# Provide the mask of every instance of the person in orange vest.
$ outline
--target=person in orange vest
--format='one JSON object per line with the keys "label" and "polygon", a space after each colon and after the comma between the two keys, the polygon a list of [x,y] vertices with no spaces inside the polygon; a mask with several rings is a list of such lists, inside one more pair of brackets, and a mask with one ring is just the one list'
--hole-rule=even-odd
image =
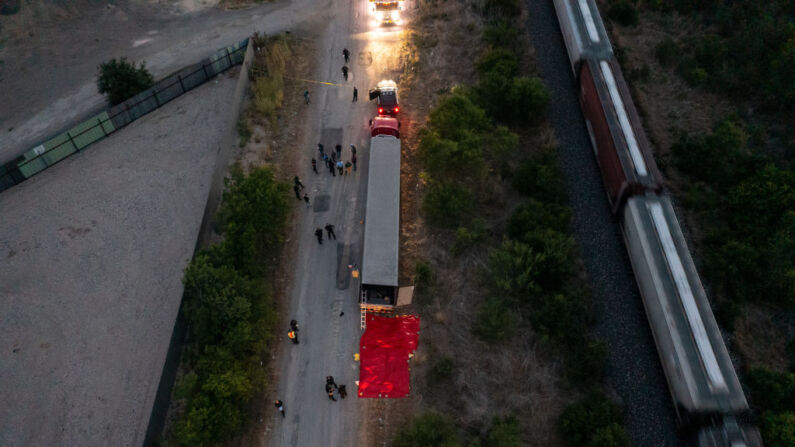
{"label": "person in orange vest", "polygon": [[296,331],[292,330],[290,330],[287,335],[288,335],[288,338],[290,338],[294,344],[299,344]]}

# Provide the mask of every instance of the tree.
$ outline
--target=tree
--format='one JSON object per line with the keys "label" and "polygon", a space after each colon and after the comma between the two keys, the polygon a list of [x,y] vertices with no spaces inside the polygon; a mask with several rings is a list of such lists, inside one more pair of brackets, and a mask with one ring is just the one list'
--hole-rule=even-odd
{"label": "tree", "polygon": [[116,105],[153,86],[154,84],[154,78],[145,67],[143,61],[137,69],[134,64],[129,62],[124,57],[120,59],[113,59],[100,65],[97,80],[97,86],[100,93],[106,95],[111,105]]}
{"label": "tree", "polygon": [[784,413],[767,413],[763,419],[762,428],[762,433],[765,445],[769,447],[790,447],[795,446],[795,414],[790,412]]}
{"label": "tree", "polygon": [[433,181],[430,186],[423,200],[422,208],[429,222],[439,226],[456,227],[472,207],[473,200],[471,191],[465,187],[457,184]]}
{"label": "tree", "polygon": [[450,418],[437,413],[427,412],[414,418],[412,422],[401,430],[396,437],[393,443],[393,447],[460,447],[461,443],[452,421]]}
{"label": "tree", "polygon": [[518,447],[521,445],[520,432],[520,427],[519,422],[516,417],[510,416],[503,418],[495,418],[489,431],[487,441],[487,447]]}
{"label": "tree", "polygon": [[629,440],[621,424],[622,417],[620,408],[599,391],[591,391],[579,400],[566,407],[558,421],[558,429],[567,446],[574,447],[595,447],[599,446],[622,447],[629,446]]}

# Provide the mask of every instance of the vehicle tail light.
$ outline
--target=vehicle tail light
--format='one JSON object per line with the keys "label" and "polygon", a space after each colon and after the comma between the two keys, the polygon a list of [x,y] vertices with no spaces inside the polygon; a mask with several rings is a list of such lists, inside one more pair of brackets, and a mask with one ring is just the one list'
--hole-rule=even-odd
{"label": "vehicle tail light", "polygon": [[383,113],[383,108],[379,108],[378,111],[379,114]]}
{"label": "vehicle tail light", "polygon": [[399,112],[399,107],[396,106],[394,109],[394,112],[397,113]]}

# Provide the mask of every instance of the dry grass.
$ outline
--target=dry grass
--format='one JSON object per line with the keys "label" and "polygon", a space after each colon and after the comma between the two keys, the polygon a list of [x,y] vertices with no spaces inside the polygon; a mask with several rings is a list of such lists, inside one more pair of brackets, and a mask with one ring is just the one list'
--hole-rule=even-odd
{"label": "dry grass", "polygon": [[[483,19],[469,7],[462,7],[460,2],[424,2],[413,19],[400,57],[402,73],[399,78],[403,103],[402,134],[403,154],[401,172],[401,245],[400,268],[402,282],[412,282],[417,260],[426,260],[436,272],[435,288],[429,304],[407,309],[421,316],[420,344],[412,364],[412,393],[408,399],[378,402],[371,406],[366,429],[370,434],[369,445],[380,447],[391,440],[399,429],[414,415],[424,410],[433,409],[449,415],[470,434],[485,434],[494,416],[515,414],[523,426],[523,445],[553,446],[560,444],[555,431],[555,421],[569,397],[557,385],[561,367],[547,356],[542,356],[532,332],[526,328],[508,344],[496,346],[483,343],[471,331],[480,299],[479,273],[485,261],[489,247],[500,242],[496,237],[510,213],[509,204],[516,201],[506,184],[496,176],[490,176],[486,191],[493,200],[488,208],[477,210],[488,222],[493,231],[486,242],[454,258],[449,251],[454,243],[454,232],[435,230],[427,226],[420,212],[422,194],[426,185],[417,151],[418,135],[435,100],[456,85],[475,83],[474,62],[485,48],[480,39]],[[449,380],[437,383],[428,380],[429,371],[437,360],[444,357],[453,358],[453,372]],[[522,136],[521,147],[536,148],[555,140],[547,125]],[[531,59],[532,51],[528,40],[526,61]]]}

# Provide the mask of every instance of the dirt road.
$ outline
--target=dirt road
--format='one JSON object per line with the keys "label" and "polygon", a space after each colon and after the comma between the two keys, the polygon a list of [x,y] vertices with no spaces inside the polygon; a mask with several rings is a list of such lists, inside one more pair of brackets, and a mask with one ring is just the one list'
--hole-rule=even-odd
{"label": "dirt road", "polygon": [[[355,381],[358,377],[358,365],[354,359],[361,333],[357,300],[358,287],[347,265],[361,262],[364,211],[369,153],[368,123],[376,107],[367,101],[367,91],[381,79],[397,76],[401,33],[399,29],[382,30],[372,27],[367,18],[366,1],[332,0],[320,7],[329,13],[328,24],[318,45],[322,59],[318,64],[317,79],[342,84],[334,87],[320,86],[311,89],[311,134],[315,137],[302,148],[299,174],[313,201],[313,208],[307,210],[296,224],[299,239],[296,268],[289,293],[289,319],[296,318],[301,326],[299,345],[292,345],[285,336],[281,342],[286,344],[283,357],[278,360],[279,381],[277,391],[272,397],[285,401],[286,419],[274,413],[269,421],[271,446],[357,446],[357,437],[366,402],[357,398]],[[329,152],[337,144],[343,144],[342,158],[350,159],[350,144],[356,144],[359,167],[351,176],[332,177],[328,169],[320,169],[320,175],[312,174],[309,160],[318,154],[315,146],[320,141]],[[349,394],[346,400],[330,401],[324,392],[325,378],[332,374],[338,384],[346,384]],[[337,241],[329,241],[324,234],[324,243],[319,246],[313,232],[327,223],[335,224]],[[346,47],[351,51],[350,76],[346,83],[342,76],[343,57],[341,51]],[[359,102],[352,103],[353,86],[359,89]]]}
{"label": "dirt road", "polygon": [[[42,5],[38,2],[28,2],[17,15],[0,17],[0,105],[0,163],[4,163],[47,138],[99,110],[107,103],[97,91],[94,79],[98,65],[112,58],[125,56],[132,61],[144,61],[156,79],[210,55],[213,51],[248,37],[255,31],[270,33],[288,29],[305,20],[316,16],[313,0],[280,0],[244,10],[227,11],[198,4],[212,2],[190,1],[152,4],[150,0],[136,0],[111,4],[93,1],[76,0],[69,6]],[[28,11],[23,8],[36,8],[41,10]]]}

